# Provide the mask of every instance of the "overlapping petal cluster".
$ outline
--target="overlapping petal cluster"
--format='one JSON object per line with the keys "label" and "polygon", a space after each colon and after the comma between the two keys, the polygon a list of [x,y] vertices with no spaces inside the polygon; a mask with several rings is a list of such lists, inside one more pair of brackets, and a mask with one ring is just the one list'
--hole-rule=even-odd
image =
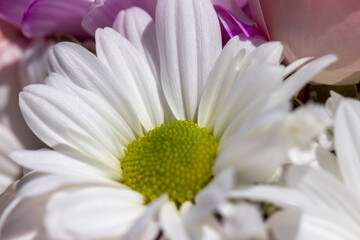
{"label": "overlapping petal cluster", "polygon": [[[212,4],[206,0],[160,0],[156,6],[155,20],[141,8],[131,8],[120,13],[113,29],[108,28],[96,30],[96,56],[84,48],[74,43],[59,43],[50,51],[49,62],[50,74],[45,83],[26,87],[20,96],[20,105],[25,119],[32,131],[52,149],[33,151],[22,151],[11,154],[16,163],[33,170],[3,195],[3,202],[9,202],[0,219],[1,236],[5,238],[25,237],[50,238],[114,238],[121,237],[133,239],[141,235],[146,238],[157,236],[160,230],[166,237],[174,239],[199,239],[208,236],[204,228],[219,237],[235,232],[232,223],[227,224],[228,231],[221,230],[219,221],[213,212],[216,208],[226,219],[233,219],[229,209],[244,209],[258,214],[258,210],[244,206],[220,206],[233,186],[266,181],[285,160],[289,146],[285,125],[282,120],[289,112],[289,99],[314,76],[337,58],[331,55],[312,61],[301,68],[309,59],[302,59],[287,67],[280,64],[282,48],[279,42],[272,42],[256,47],[249,41],[240,41],[236,36],[222,49],[220,27]],[[124,156],[124,150],[130,143],[163,124],[174,120],[192,121],[203,127],[220,142],[212,172],[214,179],[195,196],[194,200],[185,202],[178,209],[173,201],[168,201],[166,195],[148,204],[142,194],[121,183],[123,176],[120,161]],[[255,217],[254,222],[259,221],[260,217]]]}

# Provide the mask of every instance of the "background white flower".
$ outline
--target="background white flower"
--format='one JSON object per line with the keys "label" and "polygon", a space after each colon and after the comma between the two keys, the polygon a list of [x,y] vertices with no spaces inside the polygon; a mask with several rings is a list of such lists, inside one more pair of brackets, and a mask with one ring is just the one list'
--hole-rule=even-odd
{"label": "background white flower", "polygon": [[309,239],[313,238],[320,239],[332,239],[336,240],[345,239],[357,239],[360,235],[360,197],[359,193],[360,163],[360,154],[358,146],[360,143],[360,131],[359,127],[360,117],[360,102],[352,99],[341,100],[335,115],[335,124],[334,129],[335,147],[338,165],[327,171],[319,169],[314,169],[310,167],[292,167],[288,170],[286,178],[288,185],[301,191],[312,201],[312,205],[304,206],[300,204],[300,210],[286,210],[275,215],[270,221],[270,225],[277,239]]}

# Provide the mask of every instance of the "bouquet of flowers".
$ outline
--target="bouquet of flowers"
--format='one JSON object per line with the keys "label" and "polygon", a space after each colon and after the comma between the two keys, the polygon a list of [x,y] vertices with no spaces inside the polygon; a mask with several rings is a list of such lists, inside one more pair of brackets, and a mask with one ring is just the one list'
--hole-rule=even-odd
{"label": "bouquet of flowers", "polygon": [[224,239],[229,240],[356,240],[360,239],[360,179],[360,107],[357,84],[360,80],[360,0],[303,1],[273,0],[0,0],[0,239],[114,239],[137,240],[143,239],[200,240]]}

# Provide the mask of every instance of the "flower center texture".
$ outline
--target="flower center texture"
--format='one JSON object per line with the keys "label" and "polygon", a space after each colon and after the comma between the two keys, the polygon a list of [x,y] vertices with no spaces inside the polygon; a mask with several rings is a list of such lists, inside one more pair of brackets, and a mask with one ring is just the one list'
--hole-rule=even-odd
{"label": "flower center texture", "polygon": [[139,192],[145,197],[147,202],[153,201],[164,193],[168,194],[170,200],[175,202],[178,206],[187,201],[192,201],[197,192],[206,186],[212,180],[212,169],[215,158],[217,154],[218,141],[204,128],[200,128],[196,123],[181,120],[177,120],[167,124],[164,124],[150,131],[144,136],[137,139],[128,145],[125,151],[125,157],[120,160],[121,166],[123,170],[123,181],[122,183]]}

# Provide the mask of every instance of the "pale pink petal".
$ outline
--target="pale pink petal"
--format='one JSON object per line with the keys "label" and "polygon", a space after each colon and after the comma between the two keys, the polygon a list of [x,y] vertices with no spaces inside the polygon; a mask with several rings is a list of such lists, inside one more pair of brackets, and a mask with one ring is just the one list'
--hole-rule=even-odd
{"label": "pale pink petal", "polygon": [[350,0],[346,1],[338,0],[328,0],[325,5],[323,0],[304,1],[298,0],[293,1],[283,0],[268,1],[264,0],[255,0],[250,2],[250,4],[253,16],[257,22],[263,29],[267,28],[270,40],[282,41],[284,44],[284,55],[290,63],[300,58],[312,56],[317,57],[327,54],[332,53],[337,55],[339,59],[338,63],[333,64],[326,70],[314,79],[314,82],[330,84],[346,84],[358,82],[360,78],[360,45],[358,44],[360,36],[360,1],[356,0]]}

